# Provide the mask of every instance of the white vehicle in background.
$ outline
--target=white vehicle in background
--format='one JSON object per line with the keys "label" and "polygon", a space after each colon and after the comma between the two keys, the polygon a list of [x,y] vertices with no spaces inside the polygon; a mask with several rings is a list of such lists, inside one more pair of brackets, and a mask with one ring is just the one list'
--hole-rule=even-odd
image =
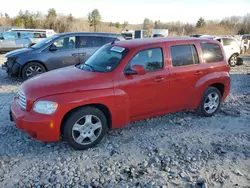
{"label": "white vehicle in background", "polygon": [[239,56],[241,51],[239,43],[239,41],[235,38],[231,36],[212,36],[208,37],[202,37],[205,38],[211,39],[219,41],[222,45],[225,53],[228,64],[232,67],[233,67],[238,64],[238,56]]}
{"label": "white vehicle in background", "polygon": [[33,45],[42,40],[55,34],[56,34],[54,30],[48,29],[11,29],[7,31],[0,34],[0,52],[6,52],[11,51],[17,49],[28,47]]}
{"label": "white vehicle in background", "polygon": [[246,53],[250,48],[250,34],[246,34],[242,35],[242,41],[241,46],[242,54]]}
{"label": "white vehicle in background", "polygon": [[121,34],[126,40],[130,40],[134,39],[135,33],[135,31],[133,30],[124,30],[126,31],[122,31]]}
{"label": "white vehicle in background", "polygon": [[233,67],[238,64],[238,56],[240,55],[240,51],[241,52],[239,43],[237,39],[233,37],[220,36],[216,36],[216,37],[212,39],[219,41],[222,45],[225,52],[226,58],[230,66]]}
{"label": "white vehicle in background", "polygon": [[148,36],[148,31],[146,30],[135,30],[134,38],[136,39],[137,38],[148,38],[149,34]]}
{"label": "white vehicle in background", "polygon": [[126,31],[122,31],[121,34],[126,40],[130,40],[138,38],[148,38],[148,32],[145,30],[124,30]]}
{"label": "white vehicle in background", "polygon": [[153,29],[152,32],[152,37],[167,37],[168,35],[168,29]]}

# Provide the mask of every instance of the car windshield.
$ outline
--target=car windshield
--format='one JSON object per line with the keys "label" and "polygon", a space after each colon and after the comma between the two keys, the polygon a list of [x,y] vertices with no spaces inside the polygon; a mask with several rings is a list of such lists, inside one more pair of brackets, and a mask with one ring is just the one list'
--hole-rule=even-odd
{"label": "car windshield", "polygon": [[3,33],[0,35],[0,37],[3,39],[15,39],[17,35],[15,32],[7,31]]}
{"label": "car windshield", "polygon": [[99,72],[110,72],[114,70],[119,64],[120,62],[128,52],[128,49],[122,47],[110,45],[109,43],[109,45],[105,45],[100,48],[84,63],[80,64],[80,66],[79,68],[86,71]]}
{"label": "car windshield", "polygon": [[32,48],[38,49],[39,48],[40,48],[48,43],[58,37],[58,35],[53,35],[47,38],[43,39],[37,43],[33,45],[32,44]]}

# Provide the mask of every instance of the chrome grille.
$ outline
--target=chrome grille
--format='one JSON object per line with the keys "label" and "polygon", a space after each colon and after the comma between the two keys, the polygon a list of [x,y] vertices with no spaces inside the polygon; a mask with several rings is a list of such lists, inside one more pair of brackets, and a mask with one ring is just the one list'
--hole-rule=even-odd
{"label": "chrome grille", "polygon": [[26,105],[27,101],[26,103],[26,97],[24,93],[22,92],[24,91],[19,90],[18,93],[18,100],[17,101],[19,105],[22,109],[26,110]]}

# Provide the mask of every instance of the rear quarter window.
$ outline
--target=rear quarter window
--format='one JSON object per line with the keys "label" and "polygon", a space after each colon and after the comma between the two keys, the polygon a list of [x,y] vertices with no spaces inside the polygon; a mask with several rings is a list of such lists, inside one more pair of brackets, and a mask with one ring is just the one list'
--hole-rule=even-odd
{"label": "rear quarter window", "polygon": [[224,61],[222,60],[224,59],[222,51],[219,45],[214,43],[201,43],[202,54],[203,60],[207,63],[212,63]]}
{"label": "rear quarter window", "polygon": [[115,39],[116,38],[108,37],[104,37],[102,38],[103,40],[103,44],[106,44],[114,41]]}

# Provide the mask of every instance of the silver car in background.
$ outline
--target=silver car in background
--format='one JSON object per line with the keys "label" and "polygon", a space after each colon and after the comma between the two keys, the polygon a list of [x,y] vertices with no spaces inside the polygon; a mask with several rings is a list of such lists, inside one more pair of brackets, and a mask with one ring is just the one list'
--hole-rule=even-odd
{"label": "silver car in background", "polygon": [[9,30],[0,34],[0,52],[6,52],[22,48],[28,47],[34,44],[35,44],[43,39],[51,36],[55,34],[54,30],[38,29],[13,29]]}

